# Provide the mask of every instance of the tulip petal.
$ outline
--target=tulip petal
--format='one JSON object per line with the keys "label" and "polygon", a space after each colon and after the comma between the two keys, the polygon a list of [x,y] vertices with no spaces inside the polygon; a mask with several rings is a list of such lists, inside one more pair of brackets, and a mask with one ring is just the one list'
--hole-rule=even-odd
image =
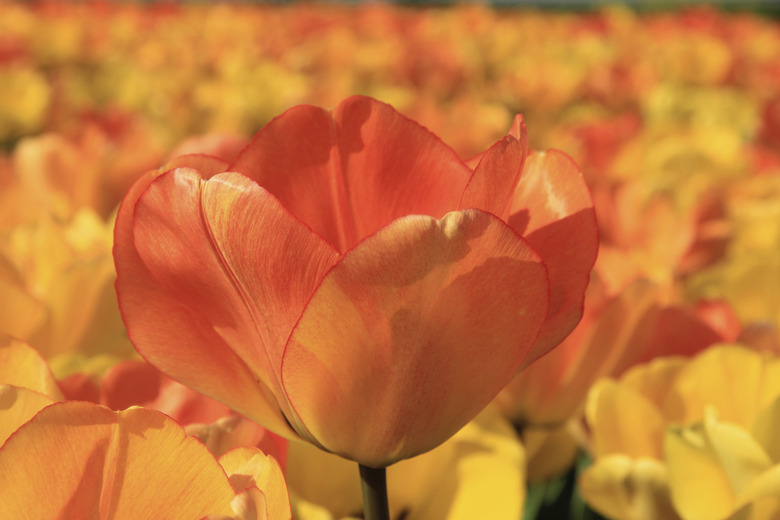
{"label": "tulip petal", "polygon": [[[739,497],[739,501],[738,506],[755,502],[765,498],[771,497],[776,499],[780,499],[780,465],[775,465],[754,479],[748,484]],[[757,518],[776,518],[773,516],[757,516]]]}
{"label": "tulip petal", "polygon": [[579,452],[579,448],[574,435],[570,432],[570,428],[565,424],[556,428],[544,427],[524,426],[522,433],[522,441],[527,453],[528,460],[526,471],[526,477],[529,482],[536,482],[545,481],[564,474],[574,466]]}
{"label": "tulip petal", "polygon": [[563,153],[553,150],[528,156],[527,135],[522,117],[516,117],[512,133],[496,143],[482,156],[460,202],[460,208],[476,207],[491,212],[508,222],[516,231],[524,236],[544,260],[549,270],[551,283],[550,314],[530,357],[538,358],[563,340],[578,322],[582,314],[584,294],[595,259],[598,247],[597,228],[591,195],[579,169],[571,159]]}
{"label": "tulip petal", "polygon": [[[261,340],[260,345],[253,345],[253,350],[239,352],[243,359],[256,358],[262,345],[270,358],[273,372],[280,373],[283,348],[305,305],[326,273],[339,258],[338,252],[299,221],[291,217],[272,195],[242,174],[230,173],[216,176],[202,187],[202,209],[208,228],[225,268],[230,274],[251,314]],[[241,344],[233,346],[234,350],[241,348]]]}
{"label": "tulip petal", "polygon": [[589,275],[595,261],[598,249],[598,235],[596,218],[591,195],[578,167],[567,155],[554,149],[541,153],[534,153],[526,158],[522,175],[514,193],[512,208],[507,221],[511,227],[524,236],[545,262],[549,272],[551,287],[550,311],[539,337],[530,354],[531,359],[539,357],[563,340],[576,325],[581,317],[585,290],[589,281]]}
{"label": "tulip petal", "polygon": [[[185,435],[181,427],[161,413],[138,408],[116,413],[97,405],[81,402],[66,402],[49,405],[11,436],[0,452],[0,518],[32,518],[29,513],[34,509],[36,519],[83,518],[160,518],[189,520],[211,514],[231,513],[230,502],[235,495],[219,464],[198,441]],[[45,489],[46,499],[41,501],[41,491]]]}
{"label": "tulip petal", "polygon": [[282,520],[291,518],[290,501],[284,476],[280,465],[273,457],[265,455],[259,449],[248,447],[239,447],[226,453],[219,458],[219,462],[225,471],[232,485],[236,492],[242,492],[254,486],[264,494],[264,506],[269,518],[275,520]]}
{"label": "tulip petal", "polygon": [[612,454],[622,453],[635,458],[643,457],[661,459],[662,455],[661,437],[664,430],[664,419],[659,409],[650,401],[626,385],[607,378],[598,381],[589,392],[586,407],[587,420],[593,429],[593,452],[595,457],[603,457]]}
{"label": "tulip petal", "polygon": [[3,296],[0,300],[0,330],[15,337],[28,337],[44,323],[47,314],[45,305],[30,292],[23,277],[7,257],[0,255],[0,292]]}
{"label": "tulip petal", "polygon": [[62,400],[63,396],[48,364],[35,349],[21,341],[12,338],[0,336],[0,383],[29,389],[48,396],[53,400]]}
{"label": "tulip petal", "polygon": [[148,363],[137,360],[130,360],[113,365],[104,375],[100,382],[101,399],[99,403],[115,410],[121,410],[134,406],[142,406],[161,411],[183,425],[194,423],[209,423],[230,414],[230,409],[224,405],[205,396],[173,380]]}
{"label": "tulip petal", "polygon": [[397,220],[356,246],[330,271],[306,308],[285,350],[282,374],[284,387],[299,419],[324,448],[370,466],[380,466],[427,451],[447,439],[484,407],[518,370],[527,364],[526,356],[547,313],[548,283],[544,265],[526,242],[495,216],[478,210],[467,210],[448,214],[440,221],[422,215]]}
{"label": "tulip petal", "polygon": [[462,196],[460,204],[460,208],[479,208],[492,213],[505,221],[509,218],[513,203],[514,194],[523,173],[523,169],[528,151],[528,144],[527,133],[521,116],[517,116],[515,125],[522,130],[519,137],[508,135],[494,144],[481,156],[473,174]]}
{"label": "tulip petal", "polygon": [[780,429],[780,397],[778,397],[759,413],[752,425],[751,431],[755,439],[767,453],[775,464],[780,463],[780,439],[777,434]]}
{"label": "tulip petal", "polygon": [[438,478],[422,482],[421,486],[407,490],[411,494],[418,491],[417,503],[412,503],[407,518],[411,520],[440,519],[453,520],[472,520],[477,518],[504,519],[521,519],[525,494],[525,481],[524,474],[526,454],[510,423],[503,418],[486,410],[431,454],[446,449],[448,457],[443,460],[426,460],[430,454],[407,461],[402,461],[387,473],[389,491],[400,490],[414,481],[415,470],[426,464],[441,462],[430,474],[438,470]]}
{"label": "tulip petal", "polygon": [[[777,385],[777,382],[771,381],[762,355],[750,349],[734,345],[723,345],[705,350],[679,371],[673,383],[673,388],[678,397],[676,401],[680,410],[675,412],[681,422],[688,423],[702,420],[706,408],[712,405],[718,412],[720,420],[739,424],[747,428],[751,427],[754,419],[765,405],[764,385]],[[778,397],[776,392],[771,398]]]}
{"label": "tulip petal", "polygon": [[622,454],[613,454],[598,460],[581,474],[578,489],[590,507],[609,518],[630,519],[647,519],[670,520],[678,518],[669,499],[668,493],[666,468],[660,460],[645,458],[634,459]]}
{"label": "tulip petal", "polygon": [[230,169],[249,176],[279,199],[286,208],[342,252],[347,250],[360,240],[396,219],[409,214],[425,214],[440,218],[448,211],[455,209],[471,172],[448,146],[423,127],[398,113],[391,106],[366,97],[354,96],[343,101],[331,112],[312,106],[294,107],[270,122],[260,131]]}
{"label": "tulip petal", "polygon": [[256,446],[266,454],[271,455],[283,466],[286,462],[288,441],[276,435],[254,422],[242,416],[235,415],[221,418],[210,424],[195,423],[185,426],[187,434],[197,437],[214,455],[218,457],[239,446]]}
{"label": "tulip petal", "polygon": [[[713,519],[724,518],[735,509],[736,497],[727,473],[720,464],[708,440],[700,428],[691,428],[668,429],[665,438],[665,450],[672,500],[682,519]],[[704,495],[708,500],[701,500]]]}
{"label": "tulip petal", "polygon": [[[168,202],[163,195],[165,185],[175,191],[169,195],[179,209],[174,215],[180,218],[190,217],[185,209],[200,215],[198,183],[192,178],[198,175],[189,170],[182,174],[150,172],[136,182],[120,206],[115,229],[114,257],[117,269],[117,295],[129,336],[135,347],[150,363],[178,380],[187,382],[190,387],[224,403],[244,414],[262,415],[267,426],[282,434],[292,435],[278,407],[275,397],[258,383],[255,375],[217,332],[213,326],[215,312],[228,313],[213,303],[237,299],[223,284],[222,290],[228,293],[224,299],[207,300],[215,291],[199,295],[197,290],[192,291],[195,301],[204,304],[204,308],[187,308],[176,292],[172,293],[150,271],[136,248],[135,235],[140,224],[136,221],[137,205],[146,205],[146,232],[152,236],[155,229],[165,230],[165,239],[156,238],[147,248],[160,248],[166,238],[178,244],[187,261],[181,265],[174,257],[175,273],[188,276],[182,269],[187,266],[195,271],[194,281],[208,276],[200,264],[215,253],[199,256],[188,250],[187,239],[199,240],[202,246],[203,223],[199,216],[179,233],[176,228],[169,225]],[[217,268],[219,277],[205,282],[204,289],[224,280],[224,273]],[[147,192],[154,184],[157,198],[148,199]],[[156,219],[154,213],[154,204],[160,205]],[[161,188],[158,180],[167,183]],[[185,180],[177,183],[178,176]]]}
{"label": "tulip petal", "polygon": [[46,406],[55,402],[51,397],[45,395],[27,388],[21,388],[10,385],[0,385],[0,446],[20,427],[28,421],[39,411]]}

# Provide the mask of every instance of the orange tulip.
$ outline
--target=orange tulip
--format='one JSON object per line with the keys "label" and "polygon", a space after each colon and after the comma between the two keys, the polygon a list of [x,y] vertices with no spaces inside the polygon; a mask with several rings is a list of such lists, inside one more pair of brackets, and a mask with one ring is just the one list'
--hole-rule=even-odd
{"label": "orange tulip", "polygon": [[597,249],[597,233],[591,198],[578,169],[564,154],[554,151],[529,155],[524,123],[517,118],[510,134],[489,148],[473,171],[434,135],[381,102],[352,96],[330,111],[310,106],[297,106],[268,124],[230,167],[218,159],[201,156],[182,157],[163,170],[147,174],[134,185],[120,208],[115,231],[117,291],[129,337],[141,355],[164,372],[287,437],[299,436],[322,448],[371,467],[380,467],[434,448],[472,419],[518,371],[551,349],[568,334],[580,318],[584,291]]}
{"label": "orange tulip", "polygon": [[241,448],[227,453],[218,460],[197,440],[186,435],[183,428],[162,413],[135,407],[118,413],[92,403],[71,401],[48,405],[18,429],[0,449],[0,517],[17,519],[104,518],[126,519],[159,518],[188,520],[208,517],[236,520],[286,520],[291,518],[289,499],[282,472],[275,460],[254,448]]}

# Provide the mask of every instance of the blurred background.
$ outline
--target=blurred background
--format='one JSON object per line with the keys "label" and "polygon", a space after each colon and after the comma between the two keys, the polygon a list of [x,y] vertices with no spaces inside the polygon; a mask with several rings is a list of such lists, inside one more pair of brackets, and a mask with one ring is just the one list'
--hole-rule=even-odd
{"label": "blurred background", "polygon": [[[530,490],[526,508],[541,508],[546,488],[532,485],[569,472],[587,443],[581,427],[585,395],[598,376],[618,376],[634,364],[663,354],[692,355],[718,341],[740,341],[761,352],[780,352],[777,331],[780,319],[780,3],[773,1],[676,2],[660,0],[608,3],[569,0],[472,2],[300,2],[46,1],[0,1],[0,332],[30,344],[46,359],[59,381],[76,375],[96,380],[121,361],[137,359],[120,318],[113,286],[112,232],[117,206],[135,179],[182,153],[201,152],[232,160],[263,125],[293,105],[304,103],[330,107],[354,93],[376,97],[428,127],[467,160],[507,133],[516,114],[524,114],[533,150],[560,149],[576,160],[592,190],[602,244],[586,302],[584,322],[558,350],[562,357],[547,356],[509,401],[507,415],[527,443]],[[529,440],[536,420],[548,436],[551,422],[579,424],[578,436],[559,429],[568,451]],[[574,480],[553,482],[571,492]]]}

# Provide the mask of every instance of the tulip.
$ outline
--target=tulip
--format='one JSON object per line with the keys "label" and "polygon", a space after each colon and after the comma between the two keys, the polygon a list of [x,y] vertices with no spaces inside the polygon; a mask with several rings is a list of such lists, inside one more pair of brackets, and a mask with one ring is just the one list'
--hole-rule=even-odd
{"label": "tulip", "polygon": [[113,518],[118,519],[162,518],[187,520],[207,517],[238,520],[286,520],[291,518],[289,500],[281,470],[275,460],[254,448],[238,448],[227,453],[218,460],[196,439],[185,435],[184,429],[161,412],[135,407],[118,413],[92,403],[72,401],[50,404],[19,428],[0,449],[0,518],[44,520],[63,518]]}
{"label": "tulip", "polygon": [[577,167],[561,152],[528,153],[525,126],[518,117],[510,134],[488,149],[473,171],[434,135],[381,102],[353,96],[330,111],[307,105],[292,108],[262,129],[232,165],[206,156],[185,156],[137,181],[120,207],[115,230],[116,289],[129,337],[140,354],[163,372],[289,438],[299,437],[369,468],[380,468],[434,448],[471,420],[517,372],[551,349],[568,334],[580,318],[584,292],[598,245],[591,198]]}
{"label": "tulip", "polygon": [[717,344],[690,358],[666,357],[632,368],[618,380],[602,379],[590,390],[586,411],[595,463],[580,476],[580,490],[591,507],[611,518],[624,519],[667,518],[672,519],[775,518],[779,510],[775,498],[780,487],[780,448],[776,434],[780,413],[780,359],[776,353],[759,352],[740,344]]}

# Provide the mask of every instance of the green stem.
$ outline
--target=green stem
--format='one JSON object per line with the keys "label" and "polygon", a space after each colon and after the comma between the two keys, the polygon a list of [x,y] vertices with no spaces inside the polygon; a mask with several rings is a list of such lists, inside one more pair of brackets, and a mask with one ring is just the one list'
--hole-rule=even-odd
{"label": "green stem", "polygon": [[390,520],[386,481],[386,468],[375,468],[359,465],[362,492],[364,507],[364,516],[365,520]]}

